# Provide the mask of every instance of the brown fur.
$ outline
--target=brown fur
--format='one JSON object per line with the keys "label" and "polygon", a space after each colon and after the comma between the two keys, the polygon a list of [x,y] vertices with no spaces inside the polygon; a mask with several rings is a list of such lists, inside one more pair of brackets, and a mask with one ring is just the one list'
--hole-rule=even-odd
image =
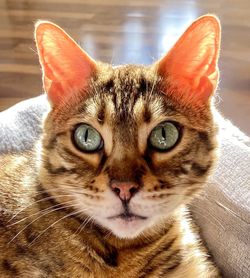
{"label": "brown fur", "polygon": [[[132,277],[219,277],[218,271],[213,265],[200,241],[193,223],[185,206],[203,186],[214,163],[216,143],[215,139],[216,129],[209,104],[197,107],[190,107],[177,102],[162,84],[161,79],[156,73],[155,67],[125,66],[116,68],[103,64],[98,64],[98,70],[86,92],[75,95],[50,111],[44,122],[44,130],[42,138],[34,152],[8,155],[1,158],[0,181],[1,185],[0,196],[1,209],[0,222],[0,277]],[[119,238],[83,213],[76,214],[74,199],[69,192],[83,195],[89,206],[97,206],[103,198],[102,193],[108,190],[111,179],[136,181],[141,185],[140,191],[148,194],[148,200],[156,202],[166,202],[178,194],[183,198],[179,208],[153,226],[148,228],[137,237],[130,239]],[[183,126],[181,142],[171,151],[163,154],[155,152],[147,147],[147,138],[150,130],[164,119],[177,121]],[[102,133],[106,144],[105,151],[90,155],[77,150],[72,143],[71,138],[72,128],[80,122],[88,122]]]}

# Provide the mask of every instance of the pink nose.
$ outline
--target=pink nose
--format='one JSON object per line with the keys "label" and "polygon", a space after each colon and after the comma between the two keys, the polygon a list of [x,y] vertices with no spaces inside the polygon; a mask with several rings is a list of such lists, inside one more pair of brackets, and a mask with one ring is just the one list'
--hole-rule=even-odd
{"label": "pink nose", "polygon": [[120,199],[126,201],[124,200],[129,201],[132,197],[138,190],[139,186],[137,183],[131,182],[118,182],[114,181],[111,183],[111,187],[113,191],[117,194]]}

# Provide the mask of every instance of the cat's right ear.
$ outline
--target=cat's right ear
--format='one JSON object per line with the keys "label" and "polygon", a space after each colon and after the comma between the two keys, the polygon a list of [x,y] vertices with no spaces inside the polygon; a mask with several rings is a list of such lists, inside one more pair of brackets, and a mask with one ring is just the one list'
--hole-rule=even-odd
{"label": "cat's right ear", "polygon": [[180,101],[182,100],[185,104],[202,105],[209,101],[217,86],[219,76],[218,61],[220,46],[220,22],[215,16],[209,15],[205,15],[194,21],[168,53],[157,63],[158,68],[158,72],[166,84],[165,93],[171,94]]}
{"label": "cat's right ear", "polygon": [[67,98],[71,95],[83,90],[88,86],[88,81],[94,73],[96,69],[96,65],[93,59],[84,52],[77,43],[58,26],[50,22],[42,22],[37,23],[35,27],[35,39],[41,65],[43,72],[43,80],[44,88],[51,102],[55,106]]}

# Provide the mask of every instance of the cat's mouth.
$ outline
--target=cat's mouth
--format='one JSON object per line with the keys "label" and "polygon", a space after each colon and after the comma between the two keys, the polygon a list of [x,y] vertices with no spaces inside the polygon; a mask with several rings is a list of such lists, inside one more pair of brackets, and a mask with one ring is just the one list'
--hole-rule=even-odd
{"label": "cat's mouth", "polygon": [[104,217],[100,217],[100,215],[96,216],[96,221],[103,226],[109,229],[115,235],[120,238],[134,238],[140,234],[148,225],[150,222],[151,224],[150,216],[145,216],[140,213],[135,212],[131,211],[128,205],[123,205],[123,208],[120,208],[116,210],[114,210],[112,214],[106,215]]}
{"label": "cat's mouth", "polygon": [[139,215],[137,215],[127,211],[122,212],[124,213],[119,214],[109,217],[108,218],[108,219],[113,220],[120,219],[126,221],[124,222],[129,222],[137,220],[146,220],[147,218],[147,217]]}

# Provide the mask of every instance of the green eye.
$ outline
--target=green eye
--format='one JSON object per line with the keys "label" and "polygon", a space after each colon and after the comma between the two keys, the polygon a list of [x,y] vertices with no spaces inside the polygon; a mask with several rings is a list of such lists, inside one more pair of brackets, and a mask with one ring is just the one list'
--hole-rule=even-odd
{"label": "green eye", "polygon": [[97,130],[90,126],[86,124],[80,124],[75,130],[73,136],[74,142],[79,149],[85,152],[93,152],[99,150],[103,147],[103,140],[101,136]]}
{"label": "green eye", "polygon": [[149,141],[151,145],[151,146],[160,151],[165,151],[170,149],[175,146],[179,138],[180,134],[179,135],[179,130],[175,124],[171,122],[163,122],[154,128],[151,133],[149,137]]}

